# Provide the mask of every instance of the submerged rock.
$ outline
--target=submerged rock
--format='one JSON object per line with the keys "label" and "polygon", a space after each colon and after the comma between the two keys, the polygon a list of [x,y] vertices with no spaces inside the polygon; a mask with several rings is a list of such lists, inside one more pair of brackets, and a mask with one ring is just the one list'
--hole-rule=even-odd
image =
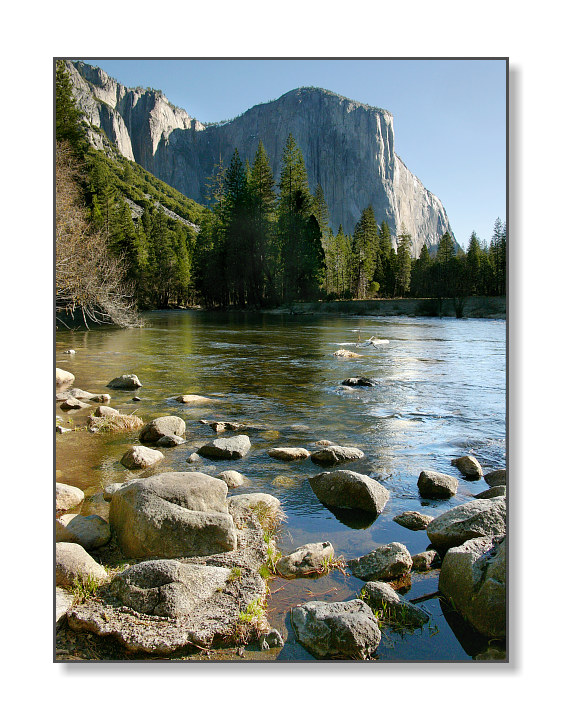
{"label": "submerged rock", "polygon": [[427,533],[431,543],[439,548],[448,548],[461,545],[468,540],[478,537],[495,536],[504,535],[506,531],[506,501],[504,497],[490,499],[477,499],[451,509],[434,519],[427,528]]}
{"label": "submerged rock", "polygon": [[343,349],[341,348],[333,353],[333,355],[337,357],[350,358],[356,358],[361,357],[361,355],[357,353]]}
{"label": "submerged rock", "polygon": [[100,582],[105,581],[108,577],[106,570],[92,558],[82,546],[76,543],[66,542],[56,542],[56,585],[63,587],[72,588],[76,580],[86,580],[90,577]]}
{"label": "submerged rock", "polygon": [[217,399],[214,399],[198,395],[190,394],[185,395],[181,395],[176,397],[176,401],[184,404],[195,405],[200,405],[212,403],[217,402]]}
{"label": "submerged rock", "polygon": [[334,557],[334,548],[330,542],[326,541],[317,543],[310,543],[300,547],[291,553],[280,558],[276,565],[276,573],[289,578],[294,577],[301,577],[317,573],[321,573],[327,569],[329,563]]}
{"label": "submerged rock", "polygon": [[55,496],[56,502],[56,512],[66,511],[76,507],[84,500],[84,492],[79,488],[62,483],[56,482],[56,492]]}
{"label": "submerged rock", "polygon": [[129,469],[143,469],[149,467],[162,460],[164,456],[160,451],[142,446],[134,446],[125,452],[120,461],[122,465]]}
{"label": "submerged rock", "polygon": [[443,560],[439,580],[439,590],[453,605],[456,611],[460,613],[478,632],[487,637],[506,637],[506,564],[505,539],[498,541],[491,538],[477,538],[467,541],[459,547],[449,549]]}
{"label": "submerged rock", "polygon": [[315,464],[327,466],[334,465],[363,458],[364,454],[359,448],[331,445],[315,452],[311,455],[311,459]]}
{"label": "submerged rock", "polygon": [[246,435],[240,435],[229,438],[216,439],[204,445],[197,451],[199,455],[210,458],[225,459],[239,459],[245,456],[249,451],[251,447],[250,438]]}
{"label": "submerged rock", "polygon": [[458,458],[452,459],[451,464],[457,467],[464,476],[471,478],[477,478],[483,475],[483,472],[480,464],[475,457],[468,455]]}
{"label": "submerged rock", "polygon": [[361,598],[373,609],[382,612],[384,620],[388,621],[393,624],[409,627],[421,627],[430,620],[429,614],[422,609],[402,598],[398,594],[388,583],[377,581],[372,581],[365,584],[361,591]]}
{"label": "submerged rock", "polygon": [[422,471],[419,476],[417,484],[421,497],[433,499],[449,498],[456,494],[459,482],[455,477],[445,474],[432,471]]}
{"label": "submerged rock", "polygon": [[127,556],[140,559],[155,557],[173,558],[206,555],[233,550],[236,546],[236,535],[232,517],[229,513],[226,499],[227,487],[225,481],[200,473],[169,472],[138,480],[121,488],[112,494],[110,509],[110,522],[117,542]]}
{"label": "submerged rock", "polygon": [[348,561],[347,566],[353,575],[363,580],[385,580],[397,578],[407,573],[409,573],[412,567],[412,559],[410,554],[406,547],[400,543],[392,542],[392,543],[382,546],[371,552],[358,558]]}
{"label": "submerged rock", "polygon": [[108,383],[107,387],[119,389],[136,389],[143,386],[135,374],[125,374],[115,378]]}
{"label": "submerged rock", "polygon": [[317,658],[339,658],[366,659],[375,652],[381,640],[381,633],[376,618],[367,604],[360,600],[352,600],[347,602],[338,602],[330,603],[315,601],[293,608],[291,612],[291,619],[298,641]]}
{"label": "submerged rock", "polygon": [[342,381],[342,385],[347,386],[354,387],[358,386],[365,387],[374,387],[375,385],[369,378],[363,377],[352,377]]}
{"label": "submerged rock", "polygon": [[297,447],[283,448],[279,447],[268,450],[268,455],[273,458],[285,461],[293,461],[308,458],[311,453],[306,449]]}
{"label": "submerged rock", "polygon": [[406,511],[395,517],[394,516],[393,521],[406,528],[416,531],[426,529],[427,527],[434,518],[431,516],[422,514],[416,511]]}
{"label": "submerged rock", "polygon": [[309,479],[309,483],[319,500],[327,505],[342,508],[356,509],[378,514],[382,511],[389,498],[389,493],[386,488],[377,481],[367,476],[352,471],[342,470],[325,472]]}
{"label": "submerged rock", "polygon": [[94,549],[102,546],[108,543],[111,537],[110,526],[104,519],[97,515],[66,514],[56,519],[56,542],[61,542],[76,543],[88,550]]}
{"label": "submerged rock", "polygon": [[186,428],[185,422],[182,418],[175,416],[162,416],[151,421],[144,426],[141,431],[139,437],[139,441],[154,444],[161,438],[165,436],[177,435],[181,437],[185,436]]}

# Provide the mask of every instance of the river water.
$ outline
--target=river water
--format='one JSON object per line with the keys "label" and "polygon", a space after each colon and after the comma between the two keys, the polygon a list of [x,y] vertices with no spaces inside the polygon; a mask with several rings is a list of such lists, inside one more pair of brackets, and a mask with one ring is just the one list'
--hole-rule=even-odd
{"label": "river water", "polygon": [[[251,482],[231,493],[259,491],[278,496],[287,516],[278,542],[283,553],[307,542],[331,541],[337,555],[349,560],[392,541],[404,543],[413,555],[428,548],[427,534],[403,529],[392,518],[408,509],[436,516],[487,488],[485,480],[466,481],[451,464],[451,458],[473,453],[486,471],[505,467],[506,322],[500,320],[437,318],[296,316],[261,314],[170,311],[146,314],[144,328],[57,332],[56,365],[75,374],[75,386],[93,392],[111,392],[111,406],[127,413],[134,412],[147,421],[164,414],[176,414],[186,419],[188,444],[164,450],[165,459],[153,472],[195,470],[186,457],[216,434],[199,419],[248,421],[266,429],[251,434],[252,450],[245,458],[233,462],[207,461],[219,471],[230,468],[242,472]],[[318,439],[361,448],[366,457],[343,467],[375,477],[390,491],[390,499],[381,515],[369,525],[356,517],[337,517],[317,500],[306,479],[323,470],[308,460],[287,463],[268,457],[267,448],[297,446],[314,450]],[[84,489],[88,498],[81,512],[107,515],[107,505],[99,496],[104,486],[135,476],[118,463],[126,447],[137,440],[138,431],[120,436],[80,432],[57,435],[57,479]],[[474,635],[436,598],[421,604],[433,617],[425,629],[403,635],[386,630],[376,658],[382,661],[468,661],[486,648],[486,641]],[[325,578],[272,582],[269,603],[269,621],[288,638],[283,650],[268,653],[268,659],[303,661],[313,658],[296,642],[288,618],[288,608],[311,599],[346,600],[356,596],[363,582],[335,571]],[[458,494],[449,500],[422,500],[417,491],[418,474],[425,468],[459,476]],[[143,385],[136,403],[132,391],[106,390],[109,380],[124,373],[137,373]],[[405,597],[412,599],[437,590],[438,572],[417,574]],[[190,408],[173,401],[179,394],[199,394],[217,399],[213,406]],[[82,425],[91,409],[57,413],[65,424]],[[376,383],[372,388],[347,388],[340,383],[350,376],[367,376]],[[361,354],[361,358],[341,359],[332,354],[342,347]],[[373,336],[390,342],[368,347],[355,346]],[[249,652],[245,657],[262,660],[264,654]],[[77,351],[75,355],[62,354],[69,347]]]}

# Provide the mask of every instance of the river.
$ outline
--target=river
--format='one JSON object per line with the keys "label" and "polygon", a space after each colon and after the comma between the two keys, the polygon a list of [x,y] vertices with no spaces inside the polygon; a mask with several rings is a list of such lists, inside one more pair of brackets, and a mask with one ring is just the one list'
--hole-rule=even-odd
{"label": "river", "polygon": [[[164,450],[165,459],[154,471],[196,469],[186,463],[187,456],[216,434],[199,419],[244,420],[267,428],[251,435],[252,451],[242,460],[222,464],[220,469],[235,468],[250,479],[249,485],[230,492],[261,491],[279,497],[287,517],[278,541],[283,552],[305,543],[330,540],[338,556],[351,559],[392,541],[404,543],[413,555],[426,549],[429,541],[424,531],[413,532],[398,525],[392,518],[408,509],[436,516],[487,488],[485,480],[466,481],[451,464],[451,458],[473,453],[486,471],[505,467],[506,323],[502,320],[437,318],[296,316],[265,314],[171,311],[147,313],[144,328],[57,331],[56,364],[76,375],[75,386],[93,392],[111,392],[111,406],[127,413],[135,412],[146,421],[165,414],[177,414],[186,420],[188,444]],[[390,500],[377,520],[367,527],[347,517],[338,518],[317,500],[306,479],[321,471],[309,460],[288,463],[268,457],[267,448],[297,446],[315,450],[315,442],[322,439],[363,449],[366,457],[344,467],[375,477],[390,491]],[[57,479],[84,489],[88,498],[81,512],[107,515],[107,504],[99,500],[102,487],[134,476],[118,463],[125,449],[139,434],[113,435],[79,432],[56,435]],[[386,630],[377,655],[379,661],[468,661],[484,649],[487,643],[473,634],[435,598],[421,604],[433,616],[430,624],[412,633],[401,634]],[[356,596],[363,582],[334,571],[327,578],[272,582],[268,614],[273,627],[284,628],[288,637],[285,647],[274,655],[279,661],[313,659],[296,641],[288,619],[287,608],[310,599],[345,600]],[[417,490],[418,474],[425,468],[459,476],[458,494],[449,500],[421,500]],[[413,575],[413,584],[404,597],[412,599],[437,590],[438,571]],[[137,373],[143,385],[136,403],[132,391],[106,390],[109,380],[124,373]],[[211,407],[190,408],[173,401],[179,394],[200,394],[219,400]],[[369,376],[376,384],[371,388],[346,388],[341,381],[351,376]],[[83,424],[91,409],[57,414],[76,426]],[[332,354],[342,347],[361,354],[361,358],[341,359]],[[368,347],[355,346],[373,336],[390,342]],[[75,355],[62,354],[68,347],[77,351]]]}

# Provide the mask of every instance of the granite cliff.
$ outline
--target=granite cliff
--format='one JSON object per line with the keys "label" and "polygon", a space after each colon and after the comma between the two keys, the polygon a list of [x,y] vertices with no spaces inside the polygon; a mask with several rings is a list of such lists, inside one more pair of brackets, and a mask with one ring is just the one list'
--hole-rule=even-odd
{"label": "granite cliff", "polygon": [[[393,117],[388,111],[366,105],[318,88],[301,88],[288,92],[277,100],[255,106],[236,118],[226,122],[204,125],[169,102],[162,92],[151,89],[125,87],[99,69],[79,61],[67,63],[78,105],[91,125],[102,129],[124,156],[135,161],[162,180],[197,202],[205,202],[205,183],[221,157],[227,164],[235,148],[251,163],[261,138],[269,156],[275,177],[279,179],[283,147],[290,131],[303,152],[312,191],[320,181],[331,215],[331,225],[335,231],[341,222],[345,231],[351,233],[363,209],[371,202],[378,222],[386,221],[394,237],[404,228],[413,236],[413,252],[418,255],[425,240],[432,248],[446,231],[453,233],[442,204],[405,165],[394,149]],[[91,142],[100,145],[100,135],[91,131]]]}

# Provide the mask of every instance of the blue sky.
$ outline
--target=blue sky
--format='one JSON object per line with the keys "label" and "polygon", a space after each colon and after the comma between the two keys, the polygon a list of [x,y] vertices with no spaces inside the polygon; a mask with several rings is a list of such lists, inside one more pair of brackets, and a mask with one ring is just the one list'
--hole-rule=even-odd
{"label": "blue sky", "polygon": [[202,122],[218,121],[234,117],[256,104],[274,99],[296,87],[312,85],[328,89],[355,100],[389,110],[394,115],[395,149],[409,168],[443,203],[459,243],[466,248],[473,229],[481,239],[490,240],[495,218],[505,219],[506,185],[506,92],[504,60],[172,60],[120,60],[84,59],[88,63],[99,66],[124,85],[150,87],[162,90],[171,102]]}

